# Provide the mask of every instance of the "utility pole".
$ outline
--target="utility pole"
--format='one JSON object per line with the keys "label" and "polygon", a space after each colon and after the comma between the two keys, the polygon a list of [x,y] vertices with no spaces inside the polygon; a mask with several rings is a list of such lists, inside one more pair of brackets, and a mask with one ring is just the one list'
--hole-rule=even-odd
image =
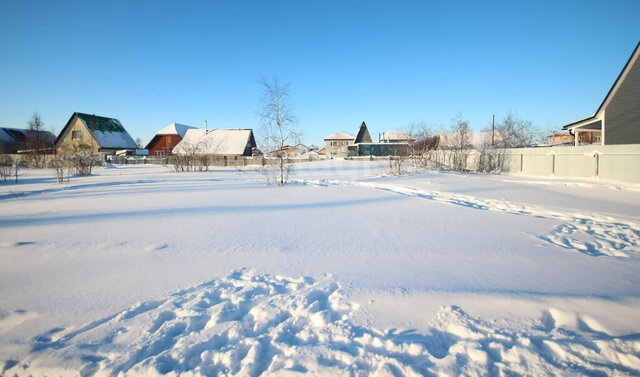
{"label": "utility pole", "polygon": [[492,146],[495,146],[495,114],[493,114],[492,119]]}

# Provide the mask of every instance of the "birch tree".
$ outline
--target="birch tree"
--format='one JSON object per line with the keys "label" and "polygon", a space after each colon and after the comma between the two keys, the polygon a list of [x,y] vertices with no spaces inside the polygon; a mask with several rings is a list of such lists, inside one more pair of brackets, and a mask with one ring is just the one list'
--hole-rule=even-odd
{"label": "birch tree", "polygon": [[289,88],[289,84],[283,84],[275,78],[271,80],[263,80],[259,82],[262,90],[261,105],[261,109],[258,113],[262,121],[262,132],[264,147],[268,150],[274,150],[278,159],[278,177],[276,181],[278,185],[283,185],[287,183],[290,166],[287,156],[283,149],[288,142],[298,141],[299,135],[294,129],[294,125],[297,119],[293,113],[290,101]]}

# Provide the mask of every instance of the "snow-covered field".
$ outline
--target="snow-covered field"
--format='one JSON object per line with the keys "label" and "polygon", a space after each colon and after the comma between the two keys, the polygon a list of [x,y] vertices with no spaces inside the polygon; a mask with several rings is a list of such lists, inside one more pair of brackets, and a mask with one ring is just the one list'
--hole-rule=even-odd
{"label": "snow-covered field", "polygon": [[9,376],[296,375],[398,376],[405,375],[639,375],[640,367],[640,187],[599,181],[429,172],[387,177],[387,163],[333,160],[296,165],[292,184],[285,187],[266,186],[264,176],[253,170],[217,169],[202,173],[174,173],[160,166],[97,168],[93,176],[72,178],[70,184],[56,185],[53,172],[44,170],[23,171],[19,184],[0,184],[0,372]]}

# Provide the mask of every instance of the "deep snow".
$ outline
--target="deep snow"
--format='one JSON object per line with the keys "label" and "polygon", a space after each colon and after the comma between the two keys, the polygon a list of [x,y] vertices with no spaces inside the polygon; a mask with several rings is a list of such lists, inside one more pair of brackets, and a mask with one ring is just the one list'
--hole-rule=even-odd
{"label": "deep snow", "polygon": [[[57,185],[52,171],[26,171],[19,184],[0,185],[0,355],[8,375],[20,375],[118,373],[145,375],[165,373],[202,375],[317,372],[335,376],[337,369],[362,375],[501,374],[636,374],[640,372],[640,311],[639,256],[640,190],[633,186],[586,180],[426,172],[397,177],[387,176],[388,163],[333,160],[295,165],[293,184],[285,187],[266,186],[264,177],[252,169],[218,169],[204,173],[173,173],[166,167],[136,167],[97,169],[94,176],[71,179],[69,184]],[[226,310],[236,313],[230,317],[219,314]],[[201,301],[206,294],[218,299]]]}

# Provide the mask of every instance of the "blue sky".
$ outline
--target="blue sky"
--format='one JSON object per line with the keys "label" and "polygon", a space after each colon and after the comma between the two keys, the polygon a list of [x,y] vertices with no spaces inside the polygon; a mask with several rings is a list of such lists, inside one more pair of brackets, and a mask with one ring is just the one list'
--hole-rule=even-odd
{"label": "blue sky", "polygon": [[413,122],[424,122],[434,127],[444,127],[460,112],[477,131],[490,124],[492,113],[499,119],[510,111],[544,129],[551,129],[593,114],[640,39],[640,1],[285,1],[54,1],[23,1],[0,1],[0,126],[24,127],[35,110],[40,113],[47,126],[60,131],[74,110],[119,118],[132,136],[149,140],[156,131],[173,121],[200,127],[206,119],[211,128],[259,128],[260,79],[276,77],[289,84],[292,103],[307,143],[322,144],[322,137],[339,130],[355,133],[360,122],[365,119],[373,136],[390,129],[403,129]]}

